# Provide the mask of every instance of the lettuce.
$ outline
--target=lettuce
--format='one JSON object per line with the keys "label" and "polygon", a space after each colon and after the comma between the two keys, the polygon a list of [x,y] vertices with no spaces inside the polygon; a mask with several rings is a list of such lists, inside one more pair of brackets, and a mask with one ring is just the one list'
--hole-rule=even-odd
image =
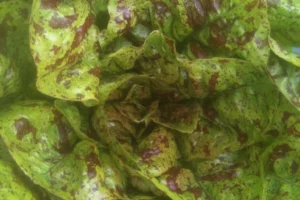
{"label": "lettuce", "polygon": [[300,3],[296,0],[172,0],[51,0],[0,0],[0,195],[0,199],[79,199],[119,199],[152,200],[160,199],[191,200],[289,199],[294,200],[299,198],[300,167],[300,41],[298,35],[300,28]]}

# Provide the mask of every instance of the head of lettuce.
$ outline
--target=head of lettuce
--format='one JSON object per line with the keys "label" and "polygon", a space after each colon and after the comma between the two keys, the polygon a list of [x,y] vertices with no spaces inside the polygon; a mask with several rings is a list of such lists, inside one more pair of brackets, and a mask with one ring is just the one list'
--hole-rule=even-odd
{"label": "head of lettuce", "polygon": [[300,195],[300,57],[299,51],[300,43],[300,2],[295,0],[46,0],[0,0],[0,199],[103,200],[119,199],[148,200],[170,199],[177,200],[297,200]]}

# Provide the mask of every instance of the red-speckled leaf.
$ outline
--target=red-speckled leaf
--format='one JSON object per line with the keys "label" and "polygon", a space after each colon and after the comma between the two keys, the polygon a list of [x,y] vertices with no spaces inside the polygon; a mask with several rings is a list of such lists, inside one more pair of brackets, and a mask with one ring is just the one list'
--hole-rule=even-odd
{"label": "red-speckled leaf", "polygon": [[207,13],[207,20],[204,26],[199,29],[196,37],[201,43],[213,48],[223,48],[232,51],[244,48],[245,45],[251,41],[255,34],[261,23],[261,18],[266,17],[264,12],[265,8],[264,4],[262,0],[247,0],[243,1],[237,0],[230,0],[228,1],[219,1],[215,3],[215,7]]}
{"label": "red-speckled leaf", "polygon": [[[93,22],[93,18],[88,1],[56,1],[52,3],[41,0],[34,0],[32,10],[30,28],[30,44],[32,55],[37,66],[37,86],[39,91],[50,96],[67,100],[82,101],[89,105],[93,105],[97,103],[97,87],[99,83],[99,72],[97,58],[93,51],[94,44],[97,43],[98,31],[96,27],[92,26]],[[82,57],[83,60],[79,62]]]}
{"label": "red-speckled leaf", "polygon": [[221,92],[228,91],[241,87],[253,84],[260,80],[264,77],[263,73],[258,69],[253,67],[251,62],[236,59],[224,58],[216,58],[209,59],[200,59],[192,61],[182,61],[185,65],[188,72],[188,76],[191,81],[191,85],[192,95],[196,97],[204,97],[208,95],[212,95],[217,94]]}
{"label": "red-speckled leaf", "polygon": [[[0,127],[1,131],[1,136],[10,153],[17,164],[33,182],[41,186],[52,193],[64,199],[78,199],[102,197],[103,198],[124,198],[123,194],[121,194],[115,189],[119,185],[123,189],[123,181],[119,182],[120,178],[118,173],[112,174],[107,173],[105,169],[114,168],[111,161],[104,157],[99,158],[98,148],[95,144],[88,141],[84,141],[76,144],[77,138],[65,117],[57,110],[47,102],[37,101],[25,101],[16,103],[1,110]],[[106,185],[107,182],[114,185]],[[108,188],[114,188],[111,192]]]}
{"label": "red-speckled leaf", "polygon": [[104,29],[101,33],[99,41],[102,48],[107,48],[109,44],[123,34],[129,31],[136,25],[137,21],[137,7],[140,6],[139,3],[143,3],[143,1],[139,2],[140,1],[126,0],[110,0],[107,6],[109,17],[109,21],[106,29]]}

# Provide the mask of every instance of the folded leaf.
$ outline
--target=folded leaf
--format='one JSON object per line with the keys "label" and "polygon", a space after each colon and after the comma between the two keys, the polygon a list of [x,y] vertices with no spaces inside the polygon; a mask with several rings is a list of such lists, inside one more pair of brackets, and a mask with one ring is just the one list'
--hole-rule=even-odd
{"label": "folded leaf", "polygon": [[300,110],[300,92],[299,94],[300,86],[300,81],[298,77],[299,77],[300,71],[299,67],[296,66],[281,59],[273,54],[272,54],[268,65],[268,69],[270,76],[275,84],[283,95],[299,110]]}

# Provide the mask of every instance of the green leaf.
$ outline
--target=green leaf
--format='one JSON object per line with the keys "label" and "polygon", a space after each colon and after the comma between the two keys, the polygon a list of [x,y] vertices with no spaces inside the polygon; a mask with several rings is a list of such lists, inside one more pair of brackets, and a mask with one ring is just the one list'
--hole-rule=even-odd
{"label": "green leaf", "polygon": [[204,26],[200,28],[198,32],[195,37],[202,43],[212,48],[223,48],[232,51],[240,49],[244,47],[247,43],[251,42],[253,37],[257,30],[260,26],[261,22],[261,18],[265,17],[265,10],[266,8],[263,1],[257,0],[248,0],[244,1],[234,0],[229,1],[217,2],[213,4],[213,6],[205,11],[203,11],[207,16]]}
{"label": "green leaf", "polygon": [[149,136],[148,136],[139,143],[136,152],[136,158],[139,165],[142,170],[150,177],[156,177],[162,174],[172,167],[175,163],[177,158],[177,148],[174,137],[170,131],[165,128],[160,126],[156,128],[151,132]]}
{"label": "green leaf", "polygon": [[208,198],[203,189],[198,185],[194,176],[194,175],[191,170],[185,168],[179,167],[173,167],[161,176],[158,179],[161,183],[165,185],[173,192],[177,193],[181,199],[196,199],[194,200]]}
{"label": "green leaf", "polygon": [[0,2],[0,27],[1,31],[0,36],[0,97],[9,95],[20,91],[21,86],[23,90],[27,90],[25,86],[30,83],[34,82],[34,74],[35,72],[33,60],[31,56],[28,41],[28,37],[29,16],[31,8],[31,4],[26,2],[22,1],[9,0],[11,1]]}
{"label": "green leaf", "polygon": [[[99,158],[99,153],[96,145],[87,141],[81,142],[74,147],[76,140],[76,136],[68,123],[66,118],[49,104],[45,102],[35,101],[28,101],[18,103],[10,106],[6,109],[2,109],[1,113],[0,126],[3,131],[1,135],[9,151],[16,162],[25,173],[37,184],[41,186],[57,196],[65,199],[76,198],[80,199],[85,198],[93,198],[101,196],[107,198],[116,197],[120,195],[118,191],[110,192],[105,182],[106,178],[111,183],[109,176],[112,178],[115,175],[106,174],[105,168],[110,166],[107,160],[105,165]],[[114,182],[117,186],[119,183]]]}
{"label": "green leaf", "polygon": [[268,67],[269,74],[275,84],[278,88],[281,93],[299,110],[300,110],[300,79],[298,78],[300,74],[300,68],[286,61],[281,59],[273,54],[272,55],[269,62]]}
{"label": "green leaf", "polygon": [[[107,48],[108,45],[121,35],[125,33],[135,26],[137,22],[137,8],[139,5],[137,1],[127,0],[120,2],[116,0],[111,0],[113,1],[109,1],[107,7],[109,16],[109,20],[106,29],[102,31],[99,40],[100,44],[103,49]],[[140,2],[143,3],[143,1]]]}
{"label": "green leaf", "polygon": [[264,182],[264,189],[263,198],[265,199],[288,200],[292,200],[297,199],[299,195],[299,191],[298,189],[300,185],[299,186],[299,182],[288,182],[279,178],[280,177],[272,176],[267,176]]}
{"label": "green leaf", "polygon": [[[94,142],[97,143],[94,139],[89,137],[90,127],[85,127],[85,121],[81,121],[84,120],[90,120],[88,119],[82,119],[81,113],[79,111],[77,107],[70,102],[59,100],[55,100],[54,104],[55,108],[61,112],[68,121],[71,127],[72,127],[76,134],[79,139],[84,140],[89,140]],[[100,146],[101,146],[99,143],[97,144]]]}
{"label": "green leaf", "polygon": [[0,198],[3,199],[18,199],[31,200],[35,200],[40,199],[34,193],[19,176],[16,170],[13,166],[12,164],[5,162],[1,160],[0,163],[0,185],[1,183],[0,192]]}
{"label": "green leaf", "polygon": [[300,8],[299,10],[300,5],[298,1],[294,0],[290,1],[286,0],[272,1],[274,0],[268,0],[268,15],[271,26],[271,33],[269,39],[270,46],[272,50],[276,55],[298,67],[300,67],[300,54],[295,49],[300,47],[300,40],[298,36],[300,29],[300,23],[298,19],[300,16]]}
{"label": "green leaf", "polygon": [[245,168],[238,168],[226,170],[210,175],[205,176],[201,177],[200,183],[207,192],[211,197],[213,199],[228,200],[251,199],[259,198],[262,196],[262,192],[263,184],[260,176],[259,175],[259,162],[253,163],[251,167]]}
{"label": "green leaf", "polygon": [[[287,134],[283,137],[281,137],[267,148],[265,150],[262,155],[263,160],[266,173],[270,173],[275,175],[286,180],[295,180],[299,179],[300,175],[300,168],[299,170],[300,160],[298,156],[300,151],[299,146],[299,138],[289,137]],[[298,127],[300,124],[298,121]],[[300,130],[297,131],[300,132]]]}
{"label": "green leaf", "polygon": [[253,67],[250,62],[245,61],[236,59],[224,58],[214,58],[210,59],[200,59],[192,61],[183,61],[185,65],[188,72],[188,76],[191,80],[191,89],[196,97],[204,97],[208,95],[213,95],[227,90],[229,91],[244,86],[251,85],[259,81],[264,77],[263,73],[259,70]]}
{"label": "green leaf", "polygon": [[93,49],[94,44],[97,43],[98,31],[96,27],[92,26],[93,22],[93,17],[90,11],[90,4],[86,1],[67,1],[57,2],[53,4],[39,0],[34,0],[32,10],[30,28],[30,44],[32,55],[37,66],[37,87],[39,91],[50,96],[65,100],[82,101],[89,106],[97,104],[98,99],[97,89],[99,82],[99,73],[97,57]]}

